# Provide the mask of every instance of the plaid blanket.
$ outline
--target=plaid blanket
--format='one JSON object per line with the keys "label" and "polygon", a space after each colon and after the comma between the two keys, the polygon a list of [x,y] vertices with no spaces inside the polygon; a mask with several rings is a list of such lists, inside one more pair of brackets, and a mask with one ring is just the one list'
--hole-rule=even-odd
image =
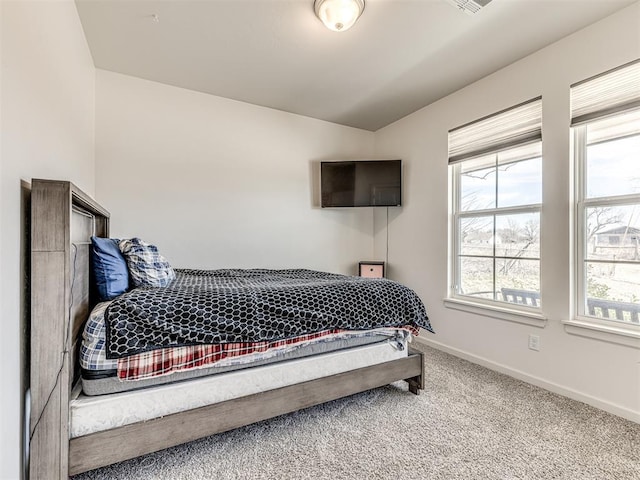
{"label": "plaid blanket", "polygon": [[119,358],[155,349],[193,345],[271,342],[331,330],[366,330],[384,327],[400,327],[407,325],[432,331],[423,303],[411,289],[387,279],[368,279],[307,270],[176,270],[176,279],[164,288],[140,287],[118,297],[106,309],[107,358]]}
{"label": "plaid blanket", "polygon": [[[233,343],[210,345],[199,345],[161,349],[117,359],[117,374],[119,379],[129,381],[168,375],[175,372],[213,366],[223,366],[245,364],[272,357],[305,345],[341,338],[356,337],[359,333],[338,330],[327,331],[271,342],[243,343]],[[387,334],[391,337],[397,336],[404,337],[418,332],[414,327],[405,329],[382,329],[377,332]]]}

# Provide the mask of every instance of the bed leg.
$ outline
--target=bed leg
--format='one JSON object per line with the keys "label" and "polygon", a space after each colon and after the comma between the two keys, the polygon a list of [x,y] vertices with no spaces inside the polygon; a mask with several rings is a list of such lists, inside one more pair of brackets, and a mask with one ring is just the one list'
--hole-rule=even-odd
{"label": "bed leg", "polygon": [[415,377],[407,379],[406,380],[408,384],[409,391],[415,395],[420,395],[421,391],[424,387],[421,376],[417,377]]}
{"label": "bed leg", "polygon": [[425,389],[425,378],[424,356],[422,352],[411,347],[409,353],[412,355],[416,355],[420,357],[420,362],[421,366],[419,375],[405,379],[408,384],[409,391],[415,395],[419,395],[421,390]]}

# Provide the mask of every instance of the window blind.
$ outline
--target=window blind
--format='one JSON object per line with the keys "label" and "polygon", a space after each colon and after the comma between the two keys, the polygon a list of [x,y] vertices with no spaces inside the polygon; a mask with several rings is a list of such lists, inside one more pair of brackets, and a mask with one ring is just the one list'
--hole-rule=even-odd
{"label": "window blind", "polygon": [[457,163],[468,159],[537,141],[542,140],[542,103],[541,96],[531,100],[456,128],[449,131],[449,164]]}
{"label": "window blind", "polygon": [[571,127],[599,118],[635,109],[640,107],[640,59],[577,83],[571,86]]}

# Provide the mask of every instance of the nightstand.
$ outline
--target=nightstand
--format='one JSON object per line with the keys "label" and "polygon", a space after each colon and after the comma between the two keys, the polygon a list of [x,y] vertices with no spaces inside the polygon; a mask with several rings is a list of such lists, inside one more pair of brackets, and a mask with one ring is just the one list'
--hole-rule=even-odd
{"label": "nightstand", "polygon": [[359,276],[369,278],[384,278],[385,274],[385,262],[377,261],[360,261],[359,264]]}

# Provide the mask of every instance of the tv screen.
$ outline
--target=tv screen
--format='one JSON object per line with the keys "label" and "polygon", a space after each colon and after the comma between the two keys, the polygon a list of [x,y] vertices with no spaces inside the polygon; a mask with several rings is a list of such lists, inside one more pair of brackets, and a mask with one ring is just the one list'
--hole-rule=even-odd
{"label": "tv screen", "polygon": [[321,207],[357,207],[380,206],[401,206],[401,179],[402,175],[401,160],[361,160],[355,161],[321,162]]}

